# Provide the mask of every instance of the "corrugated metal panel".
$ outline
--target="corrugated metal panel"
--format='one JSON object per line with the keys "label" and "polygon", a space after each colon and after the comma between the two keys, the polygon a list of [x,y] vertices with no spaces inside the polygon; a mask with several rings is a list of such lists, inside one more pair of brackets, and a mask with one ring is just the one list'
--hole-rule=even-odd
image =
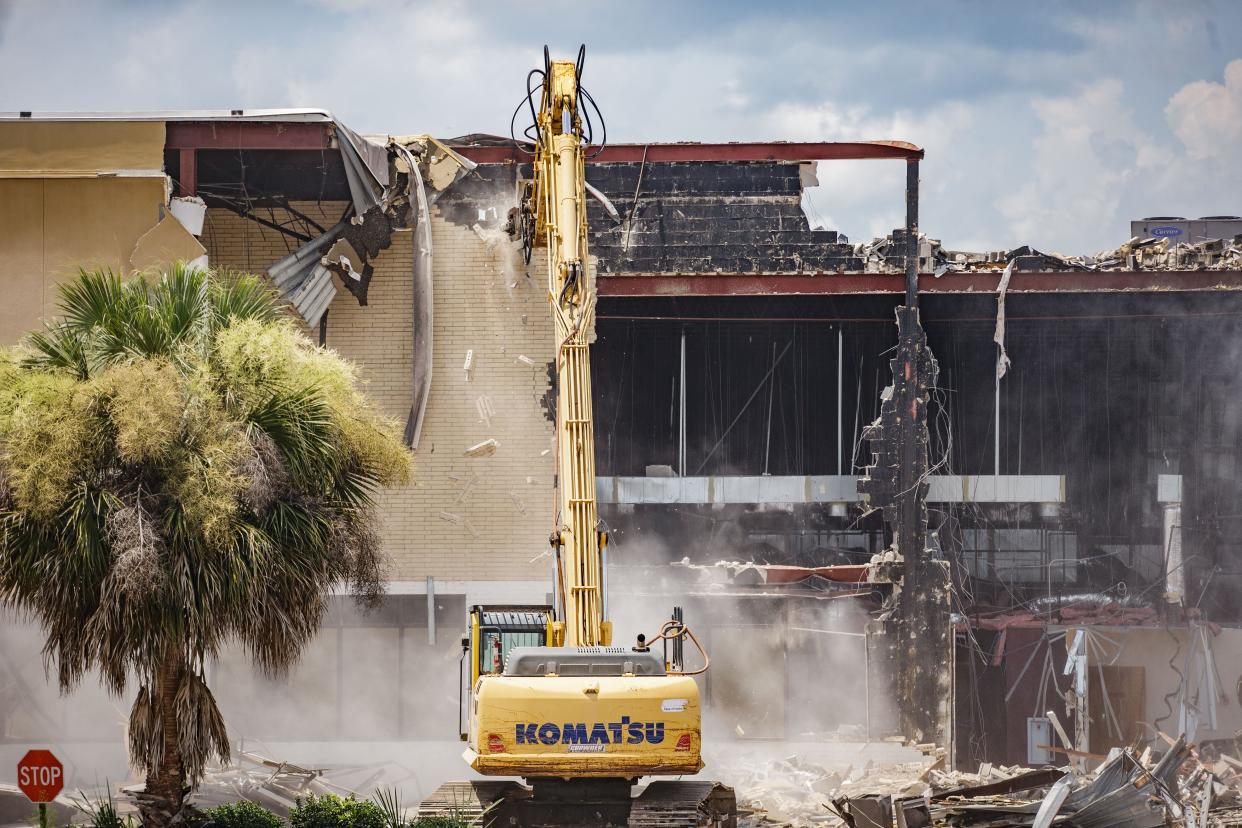
{"label": "corrugated metal panel", "polygon": [[330,272],[322,266],[320,259],[343,232],[346,223],[340,222],[319,237],[308,242],[273,265],[268,270],[268,274],[282,296],[309,325],[314,326],[318,323],[336,291]]}

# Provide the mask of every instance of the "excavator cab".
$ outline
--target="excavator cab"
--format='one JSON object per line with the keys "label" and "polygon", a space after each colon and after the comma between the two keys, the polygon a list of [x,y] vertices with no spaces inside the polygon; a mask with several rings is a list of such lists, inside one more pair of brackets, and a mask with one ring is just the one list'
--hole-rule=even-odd
{"label": "excavator cab", "polygon": [[[480,676],[501,675],[510,652],[516,647],[546,646],[551,642],[555,627],[555,608],[545,605],[473,605],[469,612],[469,628],[462,640],[462,665],[459,685],[459,735],[464,742],[469,738],[466,720],[471,696]],[[469,667],[468,683],[466,667],[468,663]]]}

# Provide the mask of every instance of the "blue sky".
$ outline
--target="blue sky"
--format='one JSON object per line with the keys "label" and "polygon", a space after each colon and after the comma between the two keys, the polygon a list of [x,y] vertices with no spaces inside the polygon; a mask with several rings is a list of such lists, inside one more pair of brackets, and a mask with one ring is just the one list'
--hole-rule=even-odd
{"label": "blue sky", "polygon": [[[601,104],[614,140],[834,140],[901,138],[925,146],[922,227],[954,248],[997,249],[1024,243],[1069,253],[1088,253],[1124,242],[1131,217],[1242,212],[1242,2],[985,2],[981,0],[844,3],[776,2],[544,2],[529,4],[323,0],[264,2],[173,0],[0,0],[0,110],[110,110],[311,106],[331,109],[360,132],[457,134],[506,131],[527,69],[539,62],[544,42],[565,56],[588,43],[585,84]],[[902,221],[902,171],[897,164],[855,162],[820,165],[820,185],[809,196],[814,216],[858,240],[885,232]]]}

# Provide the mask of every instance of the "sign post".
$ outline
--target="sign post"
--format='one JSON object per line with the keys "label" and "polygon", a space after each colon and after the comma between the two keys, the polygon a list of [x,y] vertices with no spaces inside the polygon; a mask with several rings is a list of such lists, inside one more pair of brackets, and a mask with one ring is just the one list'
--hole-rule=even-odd
{"label": "sign post", "polygon": [[47,749],[32,749],[27,752],[17,765],[18,786],[31,802],[39,805],[39,828],[48,828],[47,803],[55,799],[64,786],[64,773],[63,764]]}

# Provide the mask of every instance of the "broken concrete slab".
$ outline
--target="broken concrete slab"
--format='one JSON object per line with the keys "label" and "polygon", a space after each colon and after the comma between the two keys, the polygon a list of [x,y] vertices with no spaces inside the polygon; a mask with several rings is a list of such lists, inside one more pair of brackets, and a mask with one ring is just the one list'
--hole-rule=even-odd
{"label": "broken concrete slab", "polygon": [[137,271],[181,261],[192,264],[206,255],[206,249],[176,217],[169,213],[150,230],[138,239],[129,258],[130,266]]}

